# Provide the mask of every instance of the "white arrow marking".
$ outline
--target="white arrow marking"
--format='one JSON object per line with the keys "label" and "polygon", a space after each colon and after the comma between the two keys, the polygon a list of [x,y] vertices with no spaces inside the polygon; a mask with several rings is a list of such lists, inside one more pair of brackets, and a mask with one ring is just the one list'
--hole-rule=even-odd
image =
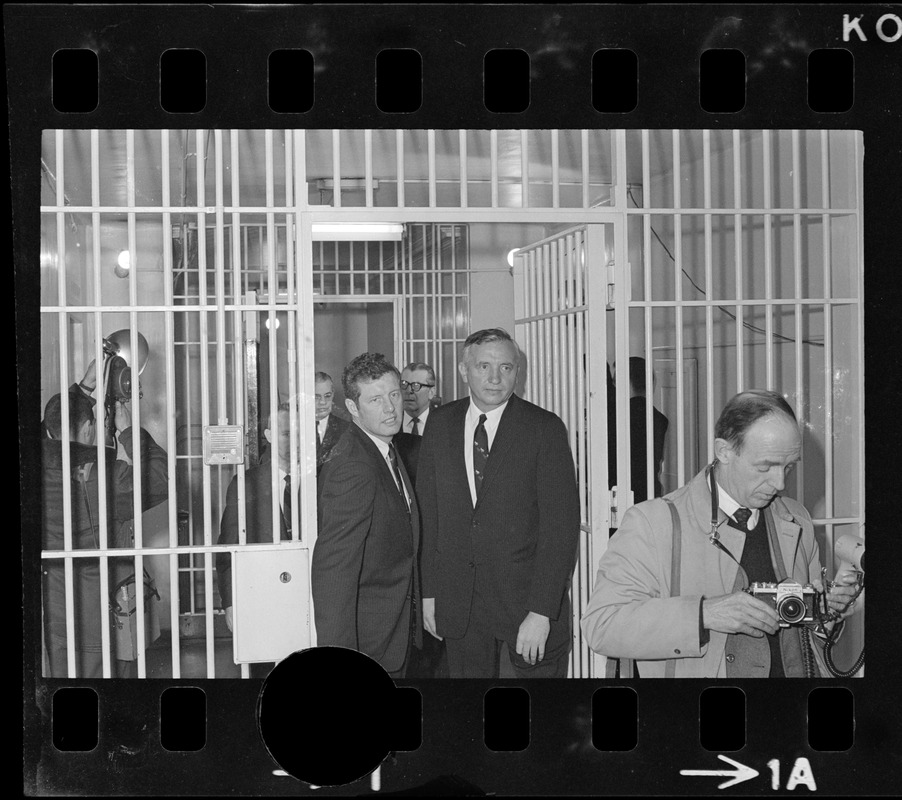
{"label": "white arrow marking", "polygon": [[756,777],[760,772],[731,759],[723,755],[718,755],[718,758],[734,766],[736,769],[710,770],[681,770],[679,774],[689,776],[731,776],[731,779],[720,784],[718,788],[723,789]]}

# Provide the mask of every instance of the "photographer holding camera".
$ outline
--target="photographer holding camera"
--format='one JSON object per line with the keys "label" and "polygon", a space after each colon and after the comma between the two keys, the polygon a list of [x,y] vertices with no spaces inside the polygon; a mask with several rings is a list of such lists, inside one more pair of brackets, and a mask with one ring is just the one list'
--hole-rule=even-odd
{"label": "photographer holding camera", "polygon": [[858,574],[847,569],[825,588],[810,515],[800,503],[782,496],[787,476],[801,456],[801,434],[793,411],[784,398],[772,391],[750,390],[732,397],[715,425],[714,461],[689,483],[663,498],[646,501],[629,508],[600,561],[595,586],[580,625],[592,649],[608,657],[635,660],[641,677],[828,677],[822,648],[836,621],[854,612]]}
{"label": "photographer holding camera", "polygon": [[[97,434],[98,422],[95,416],[96,367],[92,360],[81,382],[71,385],[68,391],[70,475],[63,473],[63,432],[61,395],[56,393],[47,403],[42,424],[44,436],[42,457],[43,487],[43,549],[61,551],[64,547],[64,482],[71,482],[72,549],[100,549],[100,523]],[[143,512],[168,498],[167,454],[144,428],[140,433],[139,453],[132,453],[130,401],[117,398],[100,406],[113,414],[117,447],[105,446],[108,547],[130,547],[133,520],[134,464],[140,464]],[[73,563],[73,584],[76,673],[75,678],[102,678],[101,616],[108,603],[101,604],[101,584],[98,558],[74,558]],[[64,559],[45,559],[43,563],[43,616],[50,677],[68,677]],[[115,585],[120,573],[133,573],[133,558],[110,559],[110,587]],[[118,676],[127,677],[133,673],[132,662],[121,660],[115,665]]]}

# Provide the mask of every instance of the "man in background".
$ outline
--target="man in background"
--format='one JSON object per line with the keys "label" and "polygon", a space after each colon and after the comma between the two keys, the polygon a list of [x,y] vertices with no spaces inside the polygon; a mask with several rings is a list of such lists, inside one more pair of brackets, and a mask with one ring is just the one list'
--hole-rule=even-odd
{"label": "man in background", "polygon": [[403,370],[401,376],[401,388],[403,393],[404,415],[402,431],[413,435],[422,436],[436,393],[436,379],[434,369],[428,364],[420,362],[414,362],[407,365]]}
{"label": "man in background", "polygon": [[[277,409],[278,438],[268,418],[264,422],[263,436],[269,444],[258,465],[244,472],[244,499],[246,526],[246,542],[250,544],[264,544],[274,542],[273,532],[274,496],[278,499],[275,510],[279,541],[291,539],[293,506],[297,506],[299,520],[301,515],[297,496],[291,492],[290,431],[290,405],[282,402]],[[226,495],[226,502],[220,524],[218,544],[239,544],[239,504],[238,489],[239,479],[237,473],[230,481]],[[230,553],[217,553],[215,557],[219,589],[228,629],[233,630],[233,603],[231,571],[232,561]],[[275,480],[276,489],[273,495],[274,465],[276,469]],[[273,448],[278,453],[274,464],[272,457]]]}
{"label": "man in background", "polygon": [[[61,394],[49,398],[42,423],[44,435],[42,459],[43,495],[43,549],[64,550],[64,486],[68,481],[71,491],[71,526],[73,550],[101,548],[98,448],[96,442],[98,423],[95,413],[96,368],[92,360],[82,380],[68,389],[69,442],[64,442]],[[107,547],[133,547],[131,522],[134,516],[135,463],[140,469],[142,513],[168,498],[167,454],[142,427],[137,454],[133,451],[130,400],[114,400],[115,446],[105,448]],[[102,614],[107,613],[108,601],[102,602],[99,561],[93,557],[72,559],[76,670],[74,678],[101,678],[103,654],[101,632]],[[43,560],[43,609],[45,637],[50,677],[69,677],[67,657],[65,570],[63,558]],[[109,590],[117,584],[120,574],[134,573],[134,559],[110,559]],[[116,677],[132,677],[134,661],[118,659],[115,669]],[[63,448],[69,451],[69,475],[63,474]]]}
{"label": "man in background", "polygon": [[[646,392],[646,362],[643,357],[629,357],[630,405],[631,487],[634,494],[634,502],[638,503],[648,498],[648,473],[646,420],[647,406],[651,404]],[[665,438],[669,423],[667,417],[652,405],[653,439],[653,459],[652,464],[654,498],[663,495],[661,479]]]}
{"label": "man in background", "polygon": [[318,370],[315,374],[315,405],[317,448],[317,472],[329,457],[332,450],[348,426],[348,421],[333,413],[334,395],[334,386],[332,377],[324,372]]}

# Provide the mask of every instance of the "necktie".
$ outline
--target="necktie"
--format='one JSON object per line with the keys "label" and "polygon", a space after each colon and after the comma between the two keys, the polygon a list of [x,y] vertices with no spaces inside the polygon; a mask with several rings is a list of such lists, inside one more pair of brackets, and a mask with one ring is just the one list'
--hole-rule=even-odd
{"label": "necktie", "polygon": [[401,474],[398,466],[397,455],[394,445],[390,442],[389,447],[389,456],[391,464],[397,484],[398,488],[405,503],[407,506],[407,499]]}
{"label": "necktie", "polygon": [[284,480],[283,501],[283,515],[288,535],[290,536],[291,532],[291,518],[292,514],[291,509],[291,475],[286,475]]}
{"label": "necktie", "polygon": [[733,517],[737,525],[737,527],[744,531],[748,531],[748,522],[752,513],[750,509],[743,507],[739,507],[734,513]]}
{"label": "necktie", "polygon": [[418,417],[413,417],[411,425],[411,433],[414,435],[419,435],[418,422],[419,422]]}
{"label": "necktie", "polygon": [[477,497],[481,487],[489,452],[488,439],[485,427],[485,422],[487,418],[486,414],[481,414],[476,428],[474,433],[473,452],[473,466]]}

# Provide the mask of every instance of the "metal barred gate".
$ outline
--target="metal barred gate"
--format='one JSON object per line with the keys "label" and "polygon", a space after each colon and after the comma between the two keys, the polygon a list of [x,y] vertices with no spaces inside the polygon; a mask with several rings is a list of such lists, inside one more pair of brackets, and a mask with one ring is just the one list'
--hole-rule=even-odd
{"label": "metal barred gate", "polygon": [[557,414],[567,426],[579,490],[581,527],[577,559],[571,586],[573,647],[571,651],[569,677],[594,677],[604,674],[604,658],[592,653],[583,639],[579,621],[590,597],[596,563],[607,541],[611,518],[611,497],[608,488],[607,436],[589,436],[590,430],[607,431],[606,330],[607,282],[606,231],[610,239],[610,225],[596,224],[568,229],[519,250],[515,257],[515,310],[516,338],[525,356],[525,369],[521,369],[523,398]]}
{"label": "metal barred gate", "polygon": [[[336,298],[397,303],[403,359],[438,362],[442,397],[451,400],[465,390],[456,372],[457,349],[471,327],[513,326],[526,358],[522,396],[559,414],[567,425],[580,489],[582,535],[573,583],[573,677],[604,677],[606,664],[583,643],[578,624],[611,529],[631,502],[630,453],[652,460],[652,441],[630,442],[628,366],[631,355],[644,357],[649,396],[669,420],[662,475],[664,493],[686,482],[710,455],[713,422],[730,395],[751,386],[779,390],[795,408],[803,429],[804,461],[787,490],[810,510],[828,570],[836,537],[864,530],[864,449],[862,176],[863,144],[860,132],[831,130],[72,130],[45,130],[41,150],[41,407],[60,390],[67,420],[66,389],[107,357],[104,338],[125,330],[131,353],[144,337],[151,352],[132,411],[135,430],[145,426],[167,453],[169,503],[144,514],[135,506],[133,547],[114,547],[111,520],[99,515],[96,547],[76,547],[67,522],[59,548],[41,547],[41,563],[62,565],[68,644],[77,639],[72,575],[76,565],[94,563],[106,588],[115,558],[150,569],[162,596],[159,645],[145,648],[145,597],[136,596],[137,677],[227,677],[239,672],[228,652],[232,641],[216,596],[216,535],[231,478],[243,484],[243,468],[204,459],[204,429],[243,426],[247,443],[263,437],[257,423],[284,398],[291,407],[289,429],[302,463],[291,482],[304,498],[291,549],[310,548],[316,527],[312,372],[316,362],[314,308]],[[115,672],[105,599],[96,598],[103,676]],[[863,634],[862,615],[855,615],[838,647],[856,650]],[[616,371],[616,401],[609,405],[606,365]],[[518,246],[514,281],[502,258]],[[73,493],[63,491],[63,512],[70,518]],[[404,240],[388,238],[384,226],[405,230]],[[80,677],[70,649],[64,672]],[[618,487],[607,478],[615,452]]]}

